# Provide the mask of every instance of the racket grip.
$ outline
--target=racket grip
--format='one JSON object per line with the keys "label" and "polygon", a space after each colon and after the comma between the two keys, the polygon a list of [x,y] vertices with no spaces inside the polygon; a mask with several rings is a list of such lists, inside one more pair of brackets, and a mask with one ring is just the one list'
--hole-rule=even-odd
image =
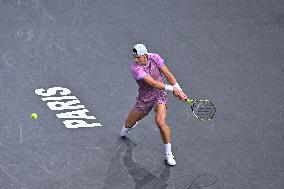
{"label": "racket grip", "polygon": [[190,105],[192,105],[194,100],[190,99],[186,99],[186,102]]}

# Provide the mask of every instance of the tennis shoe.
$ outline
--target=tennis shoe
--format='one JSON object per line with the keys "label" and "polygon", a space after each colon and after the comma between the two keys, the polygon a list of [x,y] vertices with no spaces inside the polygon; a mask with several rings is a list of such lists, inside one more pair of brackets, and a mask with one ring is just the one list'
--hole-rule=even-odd
{"label": "tennis shoe", "polygon": [[132,129],[134,129],[138,122],[136,122],[136,124],[131,128],[125,128],[125,126],[123,126],[123,128],[121,130],[120,134],[122,137],[126,137],[127,133],[128,135]]}
{"label": "tennis shoe", "polygon": [[175,162],[174,157],[171,151],[170,153],[166,153],[165,155],[165,159],[168,165],[172,166],[176,165],[176,160]]}
{"label": "tennis shoe", "polygon": [[126,137],[126,135],[130,133],[131,128],[125,128],[123,125],[123,129],[122,127],[120,134],[122,137]]}

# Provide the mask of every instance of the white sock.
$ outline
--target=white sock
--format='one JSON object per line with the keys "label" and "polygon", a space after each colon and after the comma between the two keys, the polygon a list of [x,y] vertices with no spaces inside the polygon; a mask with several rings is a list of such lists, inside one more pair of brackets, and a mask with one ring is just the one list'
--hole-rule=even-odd
{"label": "white sock", "polygon": [[123,129],[124,130],[128,130],[128,131],[132,129],[136,126],[138,122],[136,122],[132,127],[128,128],[126,128],[124,124]]}
{"label": "white sock", "polygon": [[131,128],[126,128],[125,125],[122,129],[124,130],[122,131],[129,131],[130,129]]}
{"label": "white sock", "polygon": [[165,144],[165,146],[166,154],[171,153],[171,143],[167,143],[169,144]]}

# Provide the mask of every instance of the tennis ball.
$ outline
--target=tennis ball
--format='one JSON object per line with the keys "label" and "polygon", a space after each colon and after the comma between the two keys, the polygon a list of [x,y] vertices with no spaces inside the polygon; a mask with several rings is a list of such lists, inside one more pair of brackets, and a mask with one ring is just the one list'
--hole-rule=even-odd
{"label": "tennis ball", "polygon": [[31,116],[32,119],[34,120],[38,118],[38,114],[34,113],[32,113]]}

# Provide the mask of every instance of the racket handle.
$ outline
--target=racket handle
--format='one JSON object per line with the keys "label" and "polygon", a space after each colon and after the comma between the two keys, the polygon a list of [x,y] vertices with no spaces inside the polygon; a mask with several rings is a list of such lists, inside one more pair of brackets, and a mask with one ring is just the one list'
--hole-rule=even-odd
{"label": "racket handle", "polygon": [[186,99],[186,102],[190,105],[192,105],[194,100],[190,99]]}

